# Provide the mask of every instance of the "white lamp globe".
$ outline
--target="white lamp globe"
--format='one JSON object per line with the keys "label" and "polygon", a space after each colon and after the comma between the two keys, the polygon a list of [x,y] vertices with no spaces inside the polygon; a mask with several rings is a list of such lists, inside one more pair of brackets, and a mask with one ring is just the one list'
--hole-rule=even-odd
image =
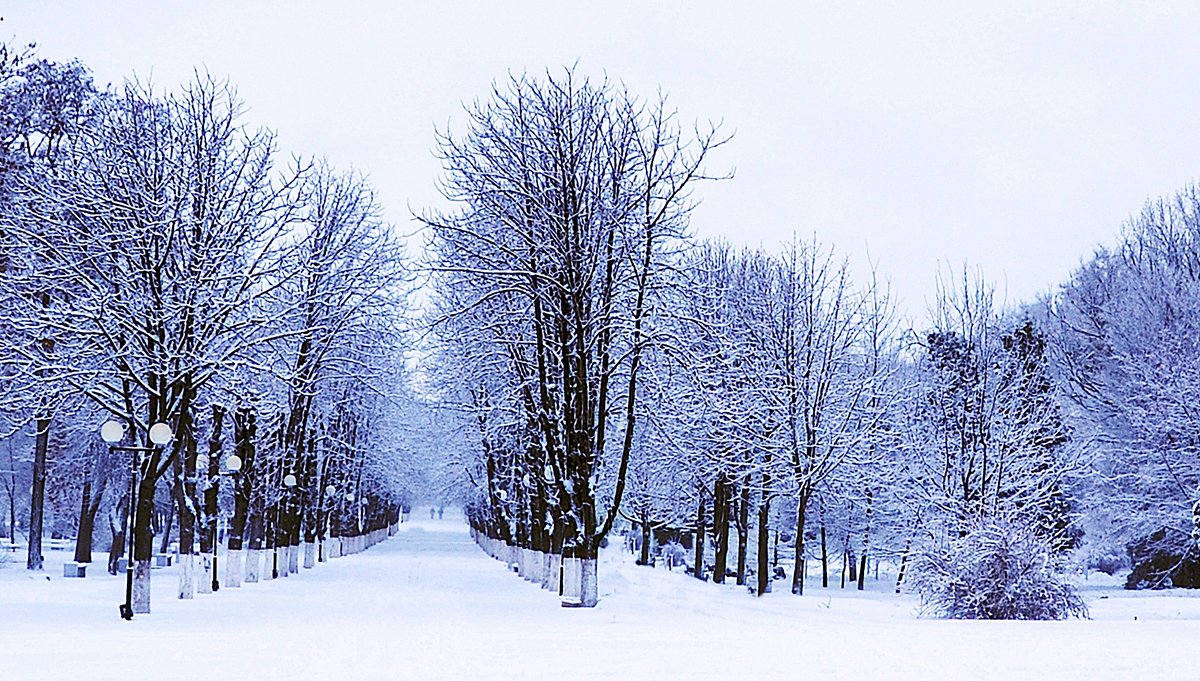
{"label": "white lamp globe", "polygon": [[236,455],[231,455],[226,459],[225,466],[228,471],[237,472],[241,470],[243,464],[241,459]]}
{"label": "white lamp globe", "polygon": [[354,494],[351,492],[347,492],[344,498],[348,502],[353,502],[354,498]]}
{"label": "white lamp globe", "polygon": [[285,477],[283,481],[284,485],[289,488],[295,487],[297,483],[297,480],[293,473],[288,473]]}
{"label": "white lamp globe", "polygon": [[173,439],[173,432],[168,424],[160,422],[151,426],[149,432],[149,437],[152,443],[159,446],[167,444]]}
{"label": "white lamp globe", "polygon": [[196,467],[197,471],[207,469],[210,462],[209,457],[204,454],[199,454],[196,458]]}
{"label": "white lamp globe", "polygon": [[336,488],[332,485],[328,485],[325,489],[326,496],[333,497],[336,493]]}
{"label": "white lamp globe", "polygon": [[118,442],[124,438],[124,426],[120,422],[113,420],[109,420],[102,425],[101,430],[101,436],[104,441],[112,444]]}

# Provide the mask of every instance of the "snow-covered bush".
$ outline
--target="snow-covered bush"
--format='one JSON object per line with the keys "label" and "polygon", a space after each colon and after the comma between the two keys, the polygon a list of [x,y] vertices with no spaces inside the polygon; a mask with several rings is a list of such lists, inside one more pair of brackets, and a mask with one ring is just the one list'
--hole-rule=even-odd
{"label": "snow-covered bush", "polygon": [[660,550],[660,555],[665,562],[668,568],[680,567],[686,564],[687,553],[680,542],[672,541],[663,545]]}
{"label": "snow-covered bush", "polygon": [[1060,572],[1061,562],[1053,551],[1051,542],[1023,523],[999,519],[988,519],[981,522],[963,537],[950,541],[948,545],[926,551],[920,558],[912,583],[928,614],[955,619],[992,619],[1055,620],[1087,616],[1086,606],[1074,586],[1064,580]]}

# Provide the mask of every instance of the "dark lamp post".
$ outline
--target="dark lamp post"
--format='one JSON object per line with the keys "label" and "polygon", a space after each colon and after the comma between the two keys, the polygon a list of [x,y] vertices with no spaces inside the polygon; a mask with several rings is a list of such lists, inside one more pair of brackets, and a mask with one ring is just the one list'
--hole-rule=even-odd
{"label": "dark lamp post", "polygon": [[121,617],[126,620],[133,619],[132,592],[134,577],[135,529],[139,465],[139,456],[155,452],[174,437],[169,425],[162,422],[151,425],[148,434],[153,447],[123,446],[117,444],[124,438],[125,432],[124,424],[111,419],[101,426],[101,437],[109,446],[110,453],[122,451],[131,453],[131,475],[128,512],[126,516],[128,548],[128,554],[126,570],[126,593],[125,602],[119,606]]}
{"label": "dark lamp post", "polygon": [[[220,589],[218,567],[219,527],[219,476],[231,476],[239,472],[242,467],[242,460],[237,455],[231,455],[225,459],[225,470],[218,473],[210,483],[218,487],[218,508],[212,520],[212,565],[211,588],[214,593]],[[196,465],[197,471],[207,469],[210,462],[209,456],[200,453],[196,458]]]}

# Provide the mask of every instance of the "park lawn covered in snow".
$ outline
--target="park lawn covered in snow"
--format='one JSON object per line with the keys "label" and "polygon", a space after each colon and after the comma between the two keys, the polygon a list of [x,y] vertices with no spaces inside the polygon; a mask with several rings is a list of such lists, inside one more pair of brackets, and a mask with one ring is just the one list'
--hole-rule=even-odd
{"label": "park lawn covered in snow", "polygon": [[1056,622],[975,622],[920,619],[914,598],[879,592],[813,588],[802,598],[782,590],[758,600],[737,587],[700,583],[678,572],[639,567],[615,546],[601,558],[599,607],[590,610],[561,608],[557,598],[511,573],[472,544],[459,515],[449,513],[444,521],[420,519],[402,525],[399,535],[358,555],[340,558],[288,578],[176,601],[174,568],[154,571],[153,613],[124,623],[117,614],[124,580],[102,573],[83,580],[62,579],[60,564],[70,554],[48,555],[47,572],[33,576],[16,559],[0,570],[0,679],[247,679],[555,679],[794,678],[847,679],[1200,679],[1200,593],[1185,591],[1132,593],[1095,582],[1084,587],[1093,620]]}

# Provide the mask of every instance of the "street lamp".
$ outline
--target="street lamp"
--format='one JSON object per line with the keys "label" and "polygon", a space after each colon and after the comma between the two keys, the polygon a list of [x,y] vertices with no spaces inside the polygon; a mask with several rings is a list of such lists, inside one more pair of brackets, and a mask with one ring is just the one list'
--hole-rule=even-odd
{"label": "street lamp", "polygon": [[[236,455],[231,455],[225,459],[225,471],[219,471],[209,483],[217,487],[218,506],[212,519],[212,568],[211,588],[214,593],[220,589],[218,571],[219,521],[219,477],[224,476],[231,476],[239,473],[242,467],[242,460]],[[196,465],[197,471],[207,469],[210,462],[209,456],[200,453],[196,458]]]}
{"label": "street lamp", "polygon": [[317,515],[318,531],[318,562],[325,562],[328,557],[328,551],[327,542],[332,539],[331,517],[333,508],[336,504],[337,488],[331,483],[324,488],[324,495],[321,500]]}
{"label": "street lamp", "polygon": [[129,620],[133,619],[132,596],[134,576],[135,530],[139,464],[139,455],[153,453],[173,439],[173,434],[169,425],[159,422],[150,427],[148,434],[153,447],[123,446],[116,444],[124,438],[125,430],[124,425],[118,421],[110,420],[101,426],[101,437],[109,446],[110,454],[119,451],[129,452],[131,456],[131,476],[128,512],[125,519],[128,539],[128,554],[126,570],[126,593],[125,602],[120,605],[119,609],[122,619]]}

